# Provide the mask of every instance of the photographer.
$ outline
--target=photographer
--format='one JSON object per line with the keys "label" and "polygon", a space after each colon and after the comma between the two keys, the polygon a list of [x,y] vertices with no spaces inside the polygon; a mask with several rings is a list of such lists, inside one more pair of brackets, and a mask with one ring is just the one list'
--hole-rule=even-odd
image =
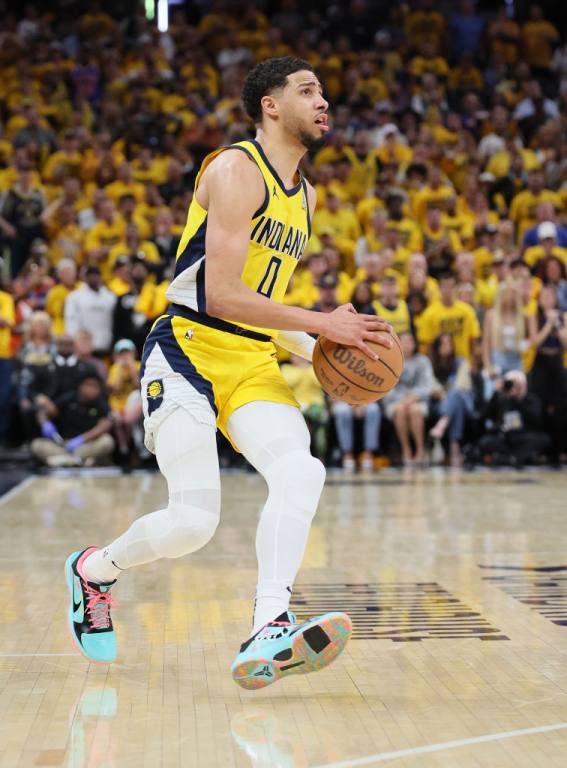
{"label": "photographer", "polygon": [[527,392],[527,380],[523,371],[509,371],[504,377],[496,382],[496,390],[488,404],[485,416],[488,423],[489,433],[483,436],[479,442],[478,448],[482,457],[490,456],[493,463],[511,463],[520,466],[549,452],[551,442],[549,436],[541,431],[542,419],[542,411],[539,397]]}

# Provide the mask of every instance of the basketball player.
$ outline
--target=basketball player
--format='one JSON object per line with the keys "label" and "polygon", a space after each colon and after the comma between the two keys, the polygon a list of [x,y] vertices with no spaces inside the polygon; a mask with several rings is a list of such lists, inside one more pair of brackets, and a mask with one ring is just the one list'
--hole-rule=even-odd
{"label": "basketball player", "polygon": [[246,689],[264,687],[288,673],[321,670],[343,650],[352,629],[348,615],[331,612],[300,624],[288,609],[293,584],[326,476],[323,465],[309,453],[309,433],[297,403],[279,371],[273,342],[310,360],[314,341],[307,333],[321,334],[340,343],[357,346],[373,359],[377,357],[365,343],[368,339],[389,347],[389,325],[375,316],[357,314],[350,303],[324,314],[281,304],[288,284],[308,241],[316,193],[297,170],[305,151],[319,146],[328,129],[326,100],[309,63],[288,57],[264,61],[247,75],[242,100],[257,129],[256,139],[221,148],[208,156],[202,164],[178,251],[175,274],[167,293],[171,304],[167,313],[156,321],[146,341],[142,358],[141,379],[147,447],[154,452],[169,488],[168,506],[137,519],[126,532],[102,549],[91,547],[71,554],[65,566],[70,597],[69,624],[78,649],[90,660],[111,661],[116,658],[116,642],[110,614],[112,585],[123,571],[162,558],[177,558],[200,549],[212,538],[220,518],[220,480],[215,434],[216,426],[264,477],[270,490],[257,528],[256,547],[259,571],[251,637],[242,646],[232,668],[233,678]]}

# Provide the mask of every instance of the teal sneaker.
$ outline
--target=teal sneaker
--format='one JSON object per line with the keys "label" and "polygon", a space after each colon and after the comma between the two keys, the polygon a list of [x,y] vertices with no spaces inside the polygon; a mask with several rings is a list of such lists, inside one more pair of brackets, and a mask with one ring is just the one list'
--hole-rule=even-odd
{"label": "teal sneaker", "polygon": [[351,619],[345,614],[337,612],[327,613],[299,624],[292,612],[285,612],[266,625],[240,647],[240,651],[231,668],[232,675],[235,682],[245,689],[253,690],[267,686],[290,674],[315,672],[327,666],[344,650],[352,631]]}
{"label": "teal sneaker", "polygon": [[66,583],[71,597],[68,613],[68,622],[72,638],[76,646],[87,659],[98,662],[110,662],[116,660],[116,639],[110,614],[112,604],[111,587],[115,582],[100,585],[87,581],[82,572],[82,563],[96,548],[90,547],[84,550],[72,553],[67,560],[65,566]]}

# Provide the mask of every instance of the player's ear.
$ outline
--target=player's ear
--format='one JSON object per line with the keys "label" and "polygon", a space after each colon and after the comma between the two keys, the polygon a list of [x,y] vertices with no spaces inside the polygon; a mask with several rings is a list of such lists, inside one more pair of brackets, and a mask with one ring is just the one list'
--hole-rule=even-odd
{"label": "player's ear", "polygon": [[279,109],[278,105],[276,101],[272,95],[266,95],[261,98],[261,103],[264,113],[268,115],[269,117],[274,118],[278,117],[279,113]]}

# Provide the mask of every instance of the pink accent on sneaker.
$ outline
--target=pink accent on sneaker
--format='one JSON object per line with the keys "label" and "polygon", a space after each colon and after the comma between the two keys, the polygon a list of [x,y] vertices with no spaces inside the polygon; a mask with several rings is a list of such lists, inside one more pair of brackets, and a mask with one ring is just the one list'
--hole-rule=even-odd
{"label": "pink accent on sneaker", "polygon": [[110,591],[102,593],[91,587],[87,581],[84,586],[86,594],[87,602],[85,613],[90,613],[90,619],[92,626],[96,629],[109,627],[110,623],[110,609],[115,605]]}
{"label": "pink accent on sneaker", "polygon": [[83,571],[83,566],[84,562],[88,557],[100,548],[92,546],[87,548],[80,557],[76,565],[76,569],[79,575],[85,582],[88,580]]}
{"label": "pink accent on sneaker", "polygon": [[110,622],[110,618],[109,613],[111,608],[116,605],[109,590],[105,592],[101,592],[91,586],[83,571],[83,565],[85,560],[93,553],[100,548],[94,547],[89,547],[83,553],[77,562],[76,569],[84,585],[87,602],[85,609],[85,613],[89,612],[91,624],[95,628],[105,628],[109,626]]}

